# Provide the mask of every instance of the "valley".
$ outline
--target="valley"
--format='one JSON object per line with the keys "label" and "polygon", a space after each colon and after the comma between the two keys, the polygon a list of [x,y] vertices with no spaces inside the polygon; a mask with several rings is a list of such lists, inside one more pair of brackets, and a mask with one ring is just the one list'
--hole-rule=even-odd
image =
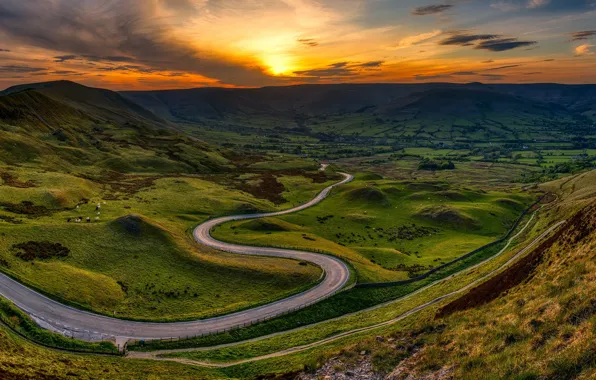
{"label": "valley", "polygon": [[[524,279],[539,268],[547,273],[558,261],[541,262],[538,257],[588,248],[591,230],[569,243],[578,219],[589,220],[596,151],[593,116],[587,108],[593,87],[549,86],[547,98],[537,86],[420,84],[416,85],[332,85],[275,87],[256,89],[206,89],[133,92],[115,92],[62,81],[12,87],[0,94],[0,294],[0,344],[15,363],[23,360],[16,347],[35,353],[55,349],[119,355],[124,348],[128,358],[100,358],[107,367],[131,371],[171,371],[179,377],[245,378],[313,372],[337,356],[346,366],[369,360],[377,372],[389,373],[400,363],[410,371],[437,371],[439,366],[466,376],[485,367],[452,367],[427,355],[440,349],[438,330],[464,328],[451,314],[469,316],[527,285]],[[472,294],[487,291],[482,286],[505,276],[526,261],[529,266],[511,286],[480,302]],[[82,377],[99,370],[82,356],[72,370]],[[384,336],[397,336],[409,346],[386,348]],[[588,265],[587,257],[577,257],[577,268]],[[525,333],[515,332],[515,340],[532,339]],[[580,282],[591,272],[578,268]],[[455,341],[459,330],[449,330]],[[449,320],[445,328],[436,320]],[[54,351],[55,357],[71,354]]]}

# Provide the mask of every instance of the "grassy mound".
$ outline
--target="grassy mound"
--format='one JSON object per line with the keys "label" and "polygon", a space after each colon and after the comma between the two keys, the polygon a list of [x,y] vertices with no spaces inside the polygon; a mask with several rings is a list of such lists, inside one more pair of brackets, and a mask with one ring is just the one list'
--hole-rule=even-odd
{"label": "grassy mound", "polygon": [[466,201],[471,200],[466,195],[461,192],[453,190],[447,190],[445,191],[440,191],[436,193],[436,195],[442,197],[455,201]]}
{"label": "grassy mound", "polygon": [[434,205],[423,208],[414,215],[418,218],[436,223],[446,224],[459,229],[477,229],[481,227],[481,222],[475,218],[459,210],[449,206],[439,205]]}
{"label": "grassy mound", "polygon": [[407,188],[414,191],[438,191],[443,190],[448,186],[444,184],[439,184],[427,182],[414,182],[412,183],[406,183]]}
{"label": "grassy mound", "polygon": [[367,173],[360,174],[356,176],[356,179],[363,181],[369,181],[382,180],[383,178],[382,176],[376,173],[370,172],[365,172]]}
{"label": "grassy mound", "polygon": [[514,209],[519,210],[523,208],[523,204],[513,199],[507,198],[500,198],[495,201],[495,202],[501,206]]}
{"label": "grassy mound", "polygon": [[127,234],[139,237],[143,235],[163,236],[164,232],[144,220],[140,216],[134,215],[128,215],[117,218],[115,221],[109,223],[111,226],[119,231],[126,232]]}
{"label": "grassy mound", "polygon": [[258,213],[263,212],[263,210],[250,203],[243,203],[233,209],[232,214],[247,214]]}
{"label": "grassy mound", "polygon": [[376,217],[368,215],[357,213],[352,213],[347,215],[346,214],[345,218],[351,221],[359,223],[369,223],[375,220],[377,218]]}
{"label": "grassy mound", "polygon": [[265,219],[261,219],[251,220],[240,224],[239,227],[247,229],[252,231],[267,232],[280,232],[291,231],[300,229],[300,227],[284,221],[274,218],[269,218]]}
{"label": "grassy mound", "polygon": [[390,205],[390,201],[385,193],[379,189],[374,187],[362,187],[351,190],[347,193],[347,197],[350,201],[359,202],[365,202],[369,204],[381,206],[386,207]]}

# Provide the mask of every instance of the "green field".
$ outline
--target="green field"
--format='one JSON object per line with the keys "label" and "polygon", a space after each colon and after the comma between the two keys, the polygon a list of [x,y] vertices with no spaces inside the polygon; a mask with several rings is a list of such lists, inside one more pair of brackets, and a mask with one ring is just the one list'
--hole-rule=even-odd
{"label": "green field", "polygon": [[[317,183],[299,174],[277,175],[282,203],[276,204],[235,188],[234,176],[227,175],[211,177],[162,177],[133,175],[98,181],[76,176],[15,167],[4,167],[0,172],[11,174],[0,188],[3,206],[0,210],[0,257],[3,271],[36,288],[63,301],[101,313],[126,318],[156,320],[196,319],[238,310],[288,296],[317,282],[321,275],[320,269],[311,265],[299,265],[296,261],[265,258],[247,258],[196,247],[189,233],[194,226],[213,216],[257,210],[276,210],[310,199],[319,189],[334,181],[320,176],[318,170],[312,173],[322,179]],[[67,257],[26,261],[16,255],[15,245],[31,241],[63,244],[70,252]],[[66,222],[78,217],[83,217],[82,223]],[[254,183],[259,184],[259,173],[254,173]],[[33,202],[32,207],[24,207],[22,201]],[[100,215],[96,211],[97,202],[101,204]]]}
{"label": "green field", "polygon": [[213,235],[221,240],[253,245],[268,245],[321,250],[335,254],[349,261],[356,270],[358,282],[379,282],[406,279],[451,260],[488,243],[503,235],[523,210],[536,199],[534,195],[510,190],[506,192],[477,190],[471,187],[454,186],[445,181],[410,181],[368,180],[366,175],[357,175],[355,181],[338,189],[321,204],[307,210],[277,218],[229,223],[216,228]]}

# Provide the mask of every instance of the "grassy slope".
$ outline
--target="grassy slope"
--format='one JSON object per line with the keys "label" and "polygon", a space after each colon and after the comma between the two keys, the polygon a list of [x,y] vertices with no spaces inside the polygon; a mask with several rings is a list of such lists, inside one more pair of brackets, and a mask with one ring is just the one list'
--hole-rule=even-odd
{"label": "grassy slope", "polygon": [[[190,229],[210,217],[223,214],[284,208],[310,198],[333,179],[320,176],[315,162],[290,157],[241,154],[218,148],[179,133],[158,117],[114,92],[86,87],[70,82],[52,82],[9,89],[0,98],[0,230],[2,270],[58,298],[99,312],[133,318],[166,320],[204,317],[240,309],[287,296],[313,284],[320,278],[320,269],[310,266],[299,266],[296,261],[244,257],[197,248],[190,237]],[[32,240],[64,244],[71,252],[68,258],[29,262],[17,258],[10,246]],[[128,215],[139,215],[142,233],[137,236],[118,228],[117,220]],[[92,218],[93,223],[73,224],[65,221],[79,216]],[[23,214],[23,201],[34,203],[33,214]],[[95,215],[96,203],[102,203],[101,215]],[[271,192],[276,198],[266,199]]]}
{"label": "grassy slope", "polygon": [[[180,172],[184,173],[221,171],[232,166],[226,158],[212,146],[188,137],[157,122],[141,116],[148,112],[125,100],[115,108],[111,102],[105,101],[92,107],[87,103],[97,98],[95,92],[100,90],[91,89],[76,85],[82,96],[71,93],[69,99],[54,94],[51,90],[63,90],[57,84],[55,88],[18,92],[0,97],[0,159],[7,163],[33,165],[52,170],[68,171],[83,170],[91,172],[106,169],[122,172]],[[120,95],[107,91],[108,97]]]}
{"label": "grassy slope", "polygon": [[42,378],[55,379],[75,378],[116,379],[131,378],[138,379],[145,378],[210,379],[218,379],[223,377],[215,371],[174,363],[147,361],[132,361],[120,358],[103,357],[71,354],[49,350],[25,341],[0,325],[0,376],[4,379],[38,379]]}
{"label": "grassy slope", "polygon": [[[251,258],[196,248],[188,234],[192,227],[211,216],[240,212],[245,209],[276,209],[275,205],[224,185],[196,177],[161,178],[133,193],[121,193],[111,188],[118,183],[104,184],[70,175],[11,168],[12,181],[35,184],[35,187],[18,188],[16,183],[0,185],[0,193],[4,202],[18,204],[25,199],[46,208],[51,215],[39,216],[16,214],[0,208],[0,217],[10,217],[21,223],[0,222],[0,256],[3,260],[3,269],[42,290],[100,312],[132,318],[167,319],[196,318],[227,312],[279,298],[300,290],[319,279],[321,270],[311,265],[303,266],[294,261],[265,258]],[[14,244],[32,240],[58,242],[72,250],[68,258],[43,261],[25,262],[15,256],[10,247]],[[287,191],[282,194],[295,202],[303,202],[329,182],[312,183],[310,179],[298,176],[281,176],[280,180],[286,183]],[[143,217],[136,224],[141,233],[129,232],[118,221],[130,214]],[[89,223],[67,223],[66,218],[96,216],[95,205],[102,201],[100,220]],[[82,198],[87,198],[91,202],[75,208]],[[131,177],[137,181],[144,177]]]}
{"label": "grassy slope", "polygon": [[[357,271],[359,282],[387,281],[408,278],[408,272],[415,273],[437,266],[494,240],[505,232],[523,209],[534,200],[534,196],[524,193],[476,191],[472,188],[451,186],[446,182],[401,182],[385,180],[358,179],[354,182],[339,189],[322,204],[299,213],[257,222],[235,222],[219,227],[213,235],[221,239],[257,245],[262,244],[324,250],[348,259]],[[395,239],[395,229],[405,226],[414,236],[399,235]]]}
{"label": "grassy slope", "polygon": [[[573,238],[582,226],[592,225],[595,209],[582,223],[564,231],[561,237],[552,246],[548,244],[542,260],[528,280],[488,304],[469,310],[458,312],[448,317],[436,319],[437,305],[403,321],[376,331],[357,335],[298,353],[225,368],[225,372],[231,376],[240,374],[281,373],[320,366],[331,357],[339,358],[345,365],[338,364],[336,370],[341,371],[359,365],[364,360],[371,360],[376,371],[386,374],[396,369],[395,376],[399,373],[415,377],[447,375],[457,378],[591,378],[596,372],[596,358],[594,354],[594,331],[596,311],[594,307],[594,232],[581,239]],[[392,318],[415,306],[446,292],[459,288],[483,273],[502,264],[515,252],[516,248],[512,252],[468,274],[422,292],[415,298],[303,330],[233,347],[207,351],[198,351],[171,355],[202,361],[225,362],[267,354],[279,350],[315,341],[345,330]],[[563,218],[568,218],[578,210],[596,199],[593,183],[596,176],[595,172],[574,179],[550,183],[546,188],[567,196],[557,206],[541,212],[537,222],[522,239],[527,242],[553,223]],[[366,356],[358,355],[365,350]]]}

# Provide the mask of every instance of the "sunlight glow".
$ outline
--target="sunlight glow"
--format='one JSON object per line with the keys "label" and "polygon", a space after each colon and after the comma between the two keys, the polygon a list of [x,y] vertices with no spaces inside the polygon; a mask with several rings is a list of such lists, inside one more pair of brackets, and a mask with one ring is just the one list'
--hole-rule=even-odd
{"label": "sunlight glow", "polygon": [[271,54],[273,55],[266,56],[263,60],[264,64],[268,67],[270,72],[274,75],[291,74],[291,72],[295,70],[293,67],[290,57],[284,55],[278,54]]}

